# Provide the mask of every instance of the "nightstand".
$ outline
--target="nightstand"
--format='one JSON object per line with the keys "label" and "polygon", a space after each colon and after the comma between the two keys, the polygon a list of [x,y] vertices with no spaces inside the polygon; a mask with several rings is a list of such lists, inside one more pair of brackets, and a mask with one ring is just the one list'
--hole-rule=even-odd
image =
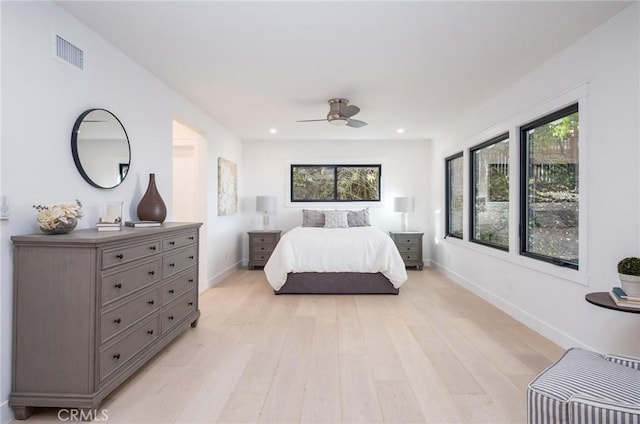
{"label": "nightstand", "polygon": [[248,232],[249,240],[249,254],[248,269],[253,269],[257,266],[265,266],[280,238],[281,230],[256,230]]}
{"label": "nightstand", "polygon": [[422,239],[424,233],[412,231],[391,231],[389,234],[397,247],[406,266],[415,266],[418,270],[422,270],[423,266],[422,255]]}

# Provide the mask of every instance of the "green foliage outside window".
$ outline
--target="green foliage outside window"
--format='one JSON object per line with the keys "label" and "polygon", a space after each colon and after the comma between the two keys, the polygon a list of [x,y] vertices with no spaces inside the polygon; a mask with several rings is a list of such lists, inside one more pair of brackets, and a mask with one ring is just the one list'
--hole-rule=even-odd
{"label": "green foliage outside window", "polygon": [[381,165],[291,165],[291,202],[307,202],[358,201],[380,201],[380,187]]}

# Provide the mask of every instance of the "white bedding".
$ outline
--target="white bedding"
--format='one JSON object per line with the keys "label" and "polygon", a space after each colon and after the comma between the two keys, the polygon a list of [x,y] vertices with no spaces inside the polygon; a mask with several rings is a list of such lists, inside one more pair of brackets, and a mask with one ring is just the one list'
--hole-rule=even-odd
{"label": "white bedding", "polygon": [[276,291],[284,285],[288,273],[317,272],[338,272],[381,273],[390,280],[395,288],[399,288],[408,278],[405,265],[394,243],[386,233],[374,227],[327,228],[311,227],[296,227],[282,236],[264,269],[267,279]]}

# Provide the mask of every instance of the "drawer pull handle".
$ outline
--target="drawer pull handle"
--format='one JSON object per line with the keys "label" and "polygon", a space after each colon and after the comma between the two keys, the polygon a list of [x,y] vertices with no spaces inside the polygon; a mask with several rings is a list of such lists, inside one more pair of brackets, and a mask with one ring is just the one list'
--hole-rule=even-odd
{"label": "drawer pull handle", "polygon": [[195,237],[193,236],[191,236],[187,239],[191,240],[195,240]]}
{"label": "drawer pull handle", "polygon": [[189,283],[193,283],[194,281],[194,279],[189,279],[188,281]]}
{"label": "drawer pull handle", "polygon": [[261,240],[261,242],[264,242],[265,241],[263,237]]}
{"label": "drawer pull handle", "polygon": [[156,250],[156,246],[154,245],[152,246],[150,246],[149,249],[155,251]]}
{"label": "drawer pull handle", "polygon": [[122,288],[122,284],[120,283],[118,283],[113,286],[117,289],[121,289]]}
{"label": "drawer pull handle", "polygon": [[175,241],[171,241],[167,244],[171,245],[175,245]]}
{"label": "drawer pull handle", "polygon": [[174,320],[174,316],[173,315],[169,315],[171,316],[168,316],[169,321],[170,320]]}
{"label": "drawer pull handle", "polygon": [[188,304],[189,306],[193,306],[195,304],[193,303],[195,302],[192,301],[188,302]]}
{"label": "drawer pull handle", "polygon": [[148,329],[147,334],[152,335],[153,335],[154,331],[153,330],[149,330]]}
{"label": "drawer pull handle", "polygon": [[117,254],[115,255],[116,259],[123,259],[124,257],[125,256],[121,253],[119,254]]}
{"label": "drawer pull handle", "polygon": [[153,300],[149,300],[147,303],[150,305],[154,305],[155,301]]}
{"label": "drawer pull handle", "polygon": [[195,258],[193,257],[195,256],[191,255],[190,254],[189,259],[193,260]]}
{"label": "drawer pull handle", "polygon": [[175,263],[169,263],[168,266],[171,267],[175,267]]}
{"label": "drawer pull handle", "polygon": [[171,288],[168,292],[169,294],[173,294],[174,292],[173,288],[172,290]]}
{"label": "drawer pull handle", "polygon": [[264,247],[263,246],[259,249],[264,250]]}
{"label": "drawer pull handle", "polygon": [[120,324],[121,323],[121,319],[119,318],[115,319],[112,321],[116,324]]}
{"label": "drawer pull handle", "polygon": [[156,273],[154,272],[156,271],[152,270],[147,273],[152,276]]}
{"label": "drawer pull handle", "polygon": [[114,353],[113,358],[116,360],[120,359],[121,354],[120,356],[120,354],[115,354]]}

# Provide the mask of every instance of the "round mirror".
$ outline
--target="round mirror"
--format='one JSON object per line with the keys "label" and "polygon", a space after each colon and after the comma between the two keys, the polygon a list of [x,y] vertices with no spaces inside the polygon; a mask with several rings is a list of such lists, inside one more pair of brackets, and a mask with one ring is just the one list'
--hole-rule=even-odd
{"label": "round mirror", "polygon": [[108,189],[113,188],[122,183],[128,172],[131,156],[129,140],[124,127],[114,114],[104,109],[91,109],[82,113],[75,122],[72,133],[71,144],[74,161],[79,172],[88,183],[95,187]]}

